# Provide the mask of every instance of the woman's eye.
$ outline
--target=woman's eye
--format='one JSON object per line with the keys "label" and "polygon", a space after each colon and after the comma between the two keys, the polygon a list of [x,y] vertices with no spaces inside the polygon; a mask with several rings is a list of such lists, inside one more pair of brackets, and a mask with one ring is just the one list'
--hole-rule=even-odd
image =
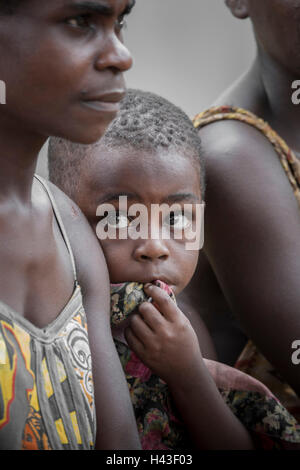
{"label": "woman's eye", "polygon": [[125,15],[123,15],[119,17],[116,21],[116,28],[119,32],[127,26],[126,20],[125,19]]}
{"label": "woman's eye", "polygon": [[127,215],[118,213],[113,213],[107,216],[107,223],[112,227],[122,229],[120,228],[125,228],[129,226],[130,222],[130,221]]}
{"label": "woman's eye", "polygon": [[166,218],[164,223],[170,226],[175,229],[184,229],[188,227],[191,223],[191,218],[182,213],[177,213],[171,212]]}
{"label": "woman's eye", "polygon": [[74,17],[70,18],[67,20],[67,24],[75,28],[90,28],[91,24],[91,20],[90,15],[81,15]]}

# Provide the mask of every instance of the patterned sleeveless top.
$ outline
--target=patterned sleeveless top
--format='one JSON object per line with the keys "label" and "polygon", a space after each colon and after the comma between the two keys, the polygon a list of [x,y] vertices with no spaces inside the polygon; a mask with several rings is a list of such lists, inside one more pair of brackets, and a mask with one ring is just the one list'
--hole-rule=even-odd
{"label": "patterned sleeveless top", "polygon": [[[225,106],[211,108],[197,115],[193,120],[195,128],[201,128],[209,124],[225,120],[236,120],[252,126],[262,133],[269,141],[277,154],[286,175],[290,183],[300,209],[300,162],[284,140],[271,128],[269,124],[249,111],[240,108]],[[236,368],[254,377],[266,385],[289,411],[300,421],[300,399],[284,380],[281,378],[274,368],[258,350],[255,344],[251,341],[249,341],[242,352],[235,365]]]}
{"label": "patterned sleeveless top", "polygon": [[34,450],[90,449],[94,447],[95,437],[95,419],[94,398],[91,365],[91,355],[89,347],[86,316],[83,306],[80,286],[77,281],[74,257],[62,220],[53,197],[45,181],[41,178],[36,176],[44,188],[50,200],[56,220],[69,252],[73,270],[75,285],[73,295],[58,317],[45,328],[38,328],[0,300],[0,449],[13,450],[27,449]]}

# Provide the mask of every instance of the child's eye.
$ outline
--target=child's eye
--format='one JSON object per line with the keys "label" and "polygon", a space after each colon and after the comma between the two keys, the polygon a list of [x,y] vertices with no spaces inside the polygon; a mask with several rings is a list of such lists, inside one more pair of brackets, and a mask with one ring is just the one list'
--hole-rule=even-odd
{"label": "child's eye", "polygon": [[184,214],[180,212],[181,213],[170,212],[164,221],[164,224],[170,226],[174,229],[184,229],[188,227],[191,223],[191,218]]}
{"label": "child's eye", "polygon": [[107,216],[107,223],[112,227],[120,229],[128,227],[130,223],[130,221],[126,213],[123,214],[119,212],[113,212]]}

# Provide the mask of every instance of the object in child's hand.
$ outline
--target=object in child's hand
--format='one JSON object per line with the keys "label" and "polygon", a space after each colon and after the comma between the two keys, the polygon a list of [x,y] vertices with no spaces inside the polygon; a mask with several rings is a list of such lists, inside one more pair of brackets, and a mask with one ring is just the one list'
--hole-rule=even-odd
{"label": "object in child's hand", "polygon": [[[144,293],[144,284],[136,282],[126,282],[128,283],[111,284],[111,326],[117,326],[129,317],[137,308],[137,307],[144,302],[151,301],[153,300]],[[158,280],[153,282],[153,284],[159,287],[168,293],[172,300],[176,303],[175,296],[170,287],[162,281]]]}

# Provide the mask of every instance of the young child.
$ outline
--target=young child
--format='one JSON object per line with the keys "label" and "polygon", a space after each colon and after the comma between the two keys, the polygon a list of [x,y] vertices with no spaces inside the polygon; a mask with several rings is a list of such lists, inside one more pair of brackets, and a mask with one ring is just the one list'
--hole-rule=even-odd
{"label": "young child", "polygon": [[97,141],[118,111],[118,103],[124,95],[124,73],[132,64],[131,56],[123,44],[121,31],[125,16],[133,5],[133,1],[115,0],[84,2],[72,0],[0,0],[0,78],[6,85],[6,104],[0,106],[0,338],[0,449],[11,450],[48,450],[103,449],[139,449],[140,445],[127,385],[112,339],[109,321],[109,280],[104,256],[86,220],[76,205],[57,188],[35,175],[38,153],[50,134],[85,143]]}
{"label": "young child", "polygon": [[[201,238],[192,247],[189,243],[201,232],[199,221],[204,194],[204,169],[199,138],[191,122],[183,112],[162,98],[147,92],[129,90],[121,106],[121,112],[97,145],[82,146],[52,137],[49,144],[49,177],[76,201],[97,233],[107,261],[111,283],[111,316],[115,342],[129,386],[143,449],[252,449],[256,447],[287,447],[300,444],[300,427],[262,384],[240,372],[203,357],[212,353],[211,344],[203,325],[192,327],[193,317],[190,322],[174,300],[188,285],[196,268]],[[158,218],[153,217],[154,206],[170,208]],[[145,237],[140,235],[145,228],[149,229]],[[124,207],[124,197],[129,208]]]}

